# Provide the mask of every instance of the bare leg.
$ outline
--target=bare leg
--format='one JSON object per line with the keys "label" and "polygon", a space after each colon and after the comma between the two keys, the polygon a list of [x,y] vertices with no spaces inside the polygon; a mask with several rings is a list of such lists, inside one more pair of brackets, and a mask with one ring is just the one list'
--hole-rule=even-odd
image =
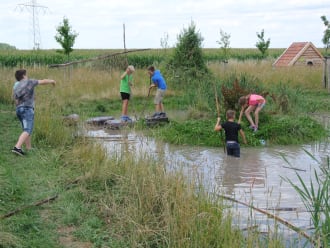
{"label": "bare leg", "polygon": [[164,112],[164,107],[162,102],[160,102],[159,107],[160,112]]}
{"label": "bare leg", "polygon": [[161,103],[155,105],[156,107],[156,112],[161,112]]}
{"label": "bare leg", "polygon": [[29,144],[31,147],[31,141],[29,133],[25,131],[23,131],[19,137],[19,138],[15,146],[17,148],[21,149],[23,144],[25,143],[28,147]]}
{"label": "bare leg", "polygon": [[254,113],[255,117],[255,123],[256,127],[258,127],[259,117],[259,113],[261,110],[263,108],[258,106],[255,111]]}
{"label": "bare leg", "polygon": [[32,146],[31,145],[31,136],[29,135],[27,139],[25,141],[25,145],[27,150],[31,150]]}
{"label": "bare leg", "polygon": [[251,126],[255,126],[255,122],[254,124],[253,120],[251,116],[251,112],[255,109],[255,106],[249,106],[245,111],[246,118],[247,118],[251,125]]}
{"label": "bare leg", "polygon": [[125,115],[127,115],[128,109],[128,99],[124,99],[126,100],[122,100],[122,113],[123,117]]}

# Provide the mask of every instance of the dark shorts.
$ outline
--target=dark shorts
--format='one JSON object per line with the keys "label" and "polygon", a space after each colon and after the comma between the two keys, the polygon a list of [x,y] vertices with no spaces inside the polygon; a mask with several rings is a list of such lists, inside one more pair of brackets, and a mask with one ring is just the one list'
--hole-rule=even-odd
{"label": "dark shorts", "polygon": [[34,124],[34,109],[30,107],[20,107],[16,108],[16,114],[21,123],[23,131],[27,132],[30,136],[32,133],[32,132]]}
{"label": "dark shorts", "polygon": [[226,142],[227,155],[233,156],[236,157],[240,157],[240,147],[239,143],[235,142]]}
{"label": "dark shorts", "polygon": [[121,97],[121,99],[124,100],[129,100],[130,98],[130,94],[129,93],[121,92],[120,91]]}

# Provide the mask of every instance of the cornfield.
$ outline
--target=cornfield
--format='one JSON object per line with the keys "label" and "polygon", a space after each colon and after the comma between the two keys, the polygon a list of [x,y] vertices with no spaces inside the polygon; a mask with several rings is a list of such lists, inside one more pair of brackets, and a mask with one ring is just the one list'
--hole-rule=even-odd
{"label": "cornfield", "polygon": [[[78,50],[74,50],[69,57],[55,50],[0,50],[0,67],[18,67],[43,66],[54,64],[61,64],[70,61],[75,61],[93,58],[102,55],[115,53],[121,51],[120,49],[82,49]],[[139,68],[144,68],[153,64],[158,64],[165,61],[172,55],[174,48],[168,49],[154,49],[122,55],[120,61],[124,58],[127,63],[132,64]],[[252,60],[259,60],[263,58],[257,48],[248,48],[244,49],[240,48],[231,48],[229,52],[230,59],[235,59],[239,61]],[[205,61],[209,62],[224,61],[224,55],[220,48],[204,48],[203,50]],[[274,59],[281,55],[284,50],[285,49],[277,48],[268,50],[268,58]],[[119,58],[113,58],[108,60],[102,61],[103,65],[113,64],[119,61],[112,61]],[[321,53],[323,53],[325,49],[320,49]]]}

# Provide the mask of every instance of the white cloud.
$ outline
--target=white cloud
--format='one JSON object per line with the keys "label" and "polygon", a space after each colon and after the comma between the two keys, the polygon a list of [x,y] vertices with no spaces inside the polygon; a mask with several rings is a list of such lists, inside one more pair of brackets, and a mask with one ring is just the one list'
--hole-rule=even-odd
{"label": "white cloud", "polygon": [[[128,48],[153,48],[160,47],[160,39],[164,37],[164,33],[168,33],[170,46],[177,42],[177,35],[193,21],[204,38],[204,47],[218,47],[217,41],[220,37],[220,28],[231,35],[230,41],[231,47],[254,47],[257,40],[256,33],[265,30],[265,37],[271,39],[271,47],[286,47],[294,41],[311,41],[317,46],[324,46],[321,42],[324,28],[320,16],[330,14],[330,4],[324,0],[289,0],[282,2],[273,0],[253,1],[239,0],[235,1],[229,0],[216,1],[212,0],[199,1],[187,0],[180,1],[169,0],[165,1],[153,0],[127,1],[109,0],[73,0],[69,1],[59,0],[55,1],[45,0],[39,0],[37,4],[48,7],[47,11],[38,13],[38,17],[41,37],[41,47],[47,49],[60,47],[54,40],[56,28],[62,21],[64,16],[68,18],[73,30],[79,33],[74,48],[123,48],[123,22],[126,27],[126,43]],[[18,11],[17,6],[25,1],[2,0],[0,4],[0,42],[5,42],[22,49],[32,49],[32,33],[31,14],[26,10]]]}

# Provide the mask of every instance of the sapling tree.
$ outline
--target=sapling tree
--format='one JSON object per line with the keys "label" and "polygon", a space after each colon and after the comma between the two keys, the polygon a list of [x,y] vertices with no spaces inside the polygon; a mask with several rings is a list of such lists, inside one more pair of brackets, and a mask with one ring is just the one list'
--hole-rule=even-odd
{"label": "sapling tree", "polygon": [[160,43],[162,48],[165,49],[165,53],[168,47],[169,49],[168,39],[169,41],[169,34],[165,32],[164,35],[165,36],[160,39]]}
{"label": "sapling tree", "polygon": [[330,24],[326,17],[327,16],[321,16],[321,20],[322,20],[326,28],[324,31],[324,35],[323,36],[322,41],[325,46],[325,51],[327,54],[328,49],[330,46]]}
{"label": "sapling tree", "polygon": [[197,75],[201,75],[207,71],[207,67],[203,55],[202,48],[202,44],[203,38],[200,33],[200,32],[196,30],[196,26],[192,21],[188,28],[184,28],[182,32],[178,36],[178,40],[174,52],[173,56],[170,63],[177,71],[179,70],[183,73],[191,76],[195,78]]}
{"label": "sapling tree", "polygon": [[220,30],[220,40],[215,42],[217,42],[219,44],[223,54],[223,62],[227,63],[229,58],[230,48],[230,41],[231,35],[225,32],[221,29]]}
{"label": "sapling tree", "polygon": [[264,37],[264,31],[262,28],[262,30],[259,34],[257,31],[257,36],[259,40],[256,42],[256,46],[261,53],[262,55],[262,57],[266,57],[266,55],[267,55],[270,43],[270,38],[266,41]]}
{"label": "sapling tree", "polygon": [[78,35],[79,34],[74,31],[73,31],[71,25],[70,27],[68,18],[64,17],[63,20],[63,22],[56,28],[57,32],[56,37],[55,35],[55,40],[62,46],[63,50],[62,52],[69,57],[70,54],[73,50],[72,46],[73,48],[75,41],[75,40]]}

